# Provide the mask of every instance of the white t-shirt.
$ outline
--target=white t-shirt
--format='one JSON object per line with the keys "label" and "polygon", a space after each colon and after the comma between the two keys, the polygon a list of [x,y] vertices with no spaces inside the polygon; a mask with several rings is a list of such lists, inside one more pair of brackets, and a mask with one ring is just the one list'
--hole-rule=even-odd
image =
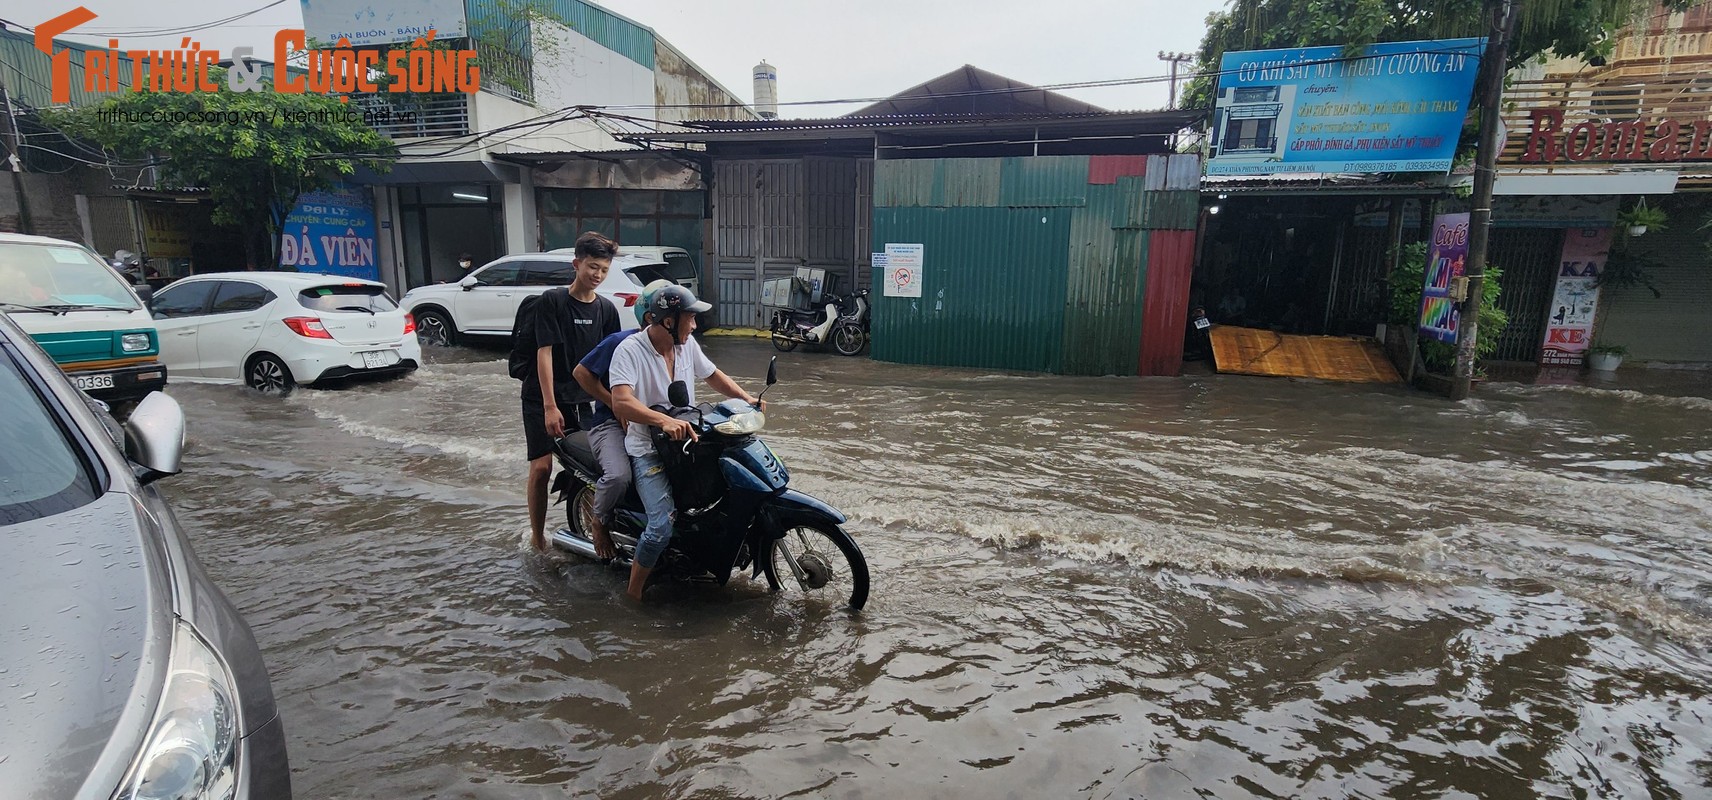
{"label": "white t-shirt", "polygon": [[[675,348],[674,364],[677,376],[668,376],[665,358],[656,350],[649,335],[645,331],[622,341],[614,352],[609,373],[609,386],[614,389],[622,385],[631,386],[637,398],[647,407],[669,404],[668,387],[676,379],[684,380],[688,387],[690,405],[694,406],[696,385],[716,372],[716,366],[705,356],[694,338]],[[627,453],[632,456],[645,456],[655,453],[651,438],[653,427],[631,424],[625,439]]]}

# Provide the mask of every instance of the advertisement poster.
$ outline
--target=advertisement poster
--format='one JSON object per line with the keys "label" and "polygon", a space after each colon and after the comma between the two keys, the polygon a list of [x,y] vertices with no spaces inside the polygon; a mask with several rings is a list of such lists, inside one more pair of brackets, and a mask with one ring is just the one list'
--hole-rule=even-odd
{"label": "advertisement poster", "polygon": [[1468,247],[1469,213],[1459,213],[1435,216],[1433,233],[1428,252],[1428,260],[1425,271],[1419,329],[1421,335],[1446,343],[1454,343],[1457,338],[1460,316],[1458,304],[1451,296],[1451,288],[1464,272]]}
{"label": "advertisement poster", "polygon": [[193,230],[197,227],[193,218],[194,208],[165,203],[138,203],[143,218],[144,248],[148,258],[187,258],[191,256]]}
{"label": "advertisement poster", "polygon": [[885,276],[884,296],[903,297],[922,297],[921,285],[924,255],[924,244],[899,244],[887,243],[885,247],[885,255],[883,272]]}
{"label": "advertisement poster", "polygon": [[460,37],[466,33],[464,0],[358,0],[354,2],[336,2],[332,0],[300,0],[304,26],[309,37],[330,46],[345,37],[353,47],[378,44],[407,43],[433,30],[436,41]]}
{"label": "advertisement poster", "polygon": [[1597,282],[1606,262],[1612,238],[1612,228],[1570,229],[1565,235],[1559,271],[1551,305],[1548,309],[1547,324],[1540,361],[1541,365],[1560,366],[1578,366],[1582,364],[1591,342],[1599,292]]}
{"label": "advertisement poster", "polygon": [[341,188],[332,191],[301,194],[297,208],[285,219],[280,242],[280,267],[301,272],[322,273],[378,281],[379,273],[375,250],[375,215],[367,192],[360,189]]}
{"label": "advertisement poster", "polygon": [[1221,59],[1206,173],[1210,175],[1262,175],[1288,173],[1448,172],[1468,109],[1484,40],[1470,39],[1382,43],[1368,46],[1360,57],[1348,57],[1340,46],[1225,53]]}

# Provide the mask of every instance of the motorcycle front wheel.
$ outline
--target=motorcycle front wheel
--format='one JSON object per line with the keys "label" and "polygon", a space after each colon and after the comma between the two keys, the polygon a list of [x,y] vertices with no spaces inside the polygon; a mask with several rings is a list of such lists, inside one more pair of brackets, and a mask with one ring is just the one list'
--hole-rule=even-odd
{"label": "motorcycle front wheel", "polygon": [[835,351],[844,356],[855,356],[860,354],[866,343],[866,337],[859,327],[853,324],[845,324],[840,326],[832,332],[831,343]]}
{"label": "motorcycle front wheel", "polygon": [[[864,555],[851,537],[836,525],[818,520],[789,524],[784,537],[773,542],[769,553],[763,561],[763,569],[772,591],[841,600],[857,612],[864,606],[869,592],[869,573]],[[798,569],[792,570],[792,561]]]}

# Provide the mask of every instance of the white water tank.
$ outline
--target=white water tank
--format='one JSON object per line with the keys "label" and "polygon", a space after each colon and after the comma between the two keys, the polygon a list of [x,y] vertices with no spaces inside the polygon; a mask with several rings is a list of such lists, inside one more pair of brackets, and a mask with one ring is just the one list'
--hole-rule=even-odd
{"label": "white water tank", "polygon": [[753,85],[753,99],[755,111],[762,119],[773,119],[778,117],[777,98],[777,76],[775,68],[764,60],[752,69]]}

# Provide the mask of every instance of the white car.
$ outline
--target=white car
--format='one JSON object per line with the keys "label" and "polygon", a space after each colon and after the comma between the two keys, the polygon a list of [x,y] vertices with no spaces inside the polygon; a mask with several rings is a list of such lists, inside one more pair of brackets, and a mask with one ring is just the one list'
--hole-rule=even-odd
{"label": "white car", "polygon": [[[544,253],[530,253],[505,256],[476,269],[457,283],[428,285],[409,290],[400,300],[402,307],[416,316],[418,335],[424,343],[441,346],[455,344],[462,335],[510,336],[517,310],[525,298],[541,294],[550,288],[569,285],[574,277],[574,251],[569,248]],[[688,253],[678,248],[621,248],[607,276],[596,292],[618,306],[621,329],[637,328],[634,307],[645,284],[666,276],[665,265],[678,263],[655,251],[674,250],[688,260]],[[689,265],[690,281],[694,281],[694,265]],[[696,288],[689,282],[673,278],[675,282]],[[681,273],[683,269],[673,266],[672,273]]]}
{"label": "white car", "polygon": [[160,360],[167,366],[170,382],[244,383],[263,392],[284,392],[296,385],[357,376],[403,374],[418,368],[422,356],[411,315],[398,307],[382,283],[333,275],[280,272],[234,272],[197,275],[180,280],[157,292],[149,304],[160,339]]}

